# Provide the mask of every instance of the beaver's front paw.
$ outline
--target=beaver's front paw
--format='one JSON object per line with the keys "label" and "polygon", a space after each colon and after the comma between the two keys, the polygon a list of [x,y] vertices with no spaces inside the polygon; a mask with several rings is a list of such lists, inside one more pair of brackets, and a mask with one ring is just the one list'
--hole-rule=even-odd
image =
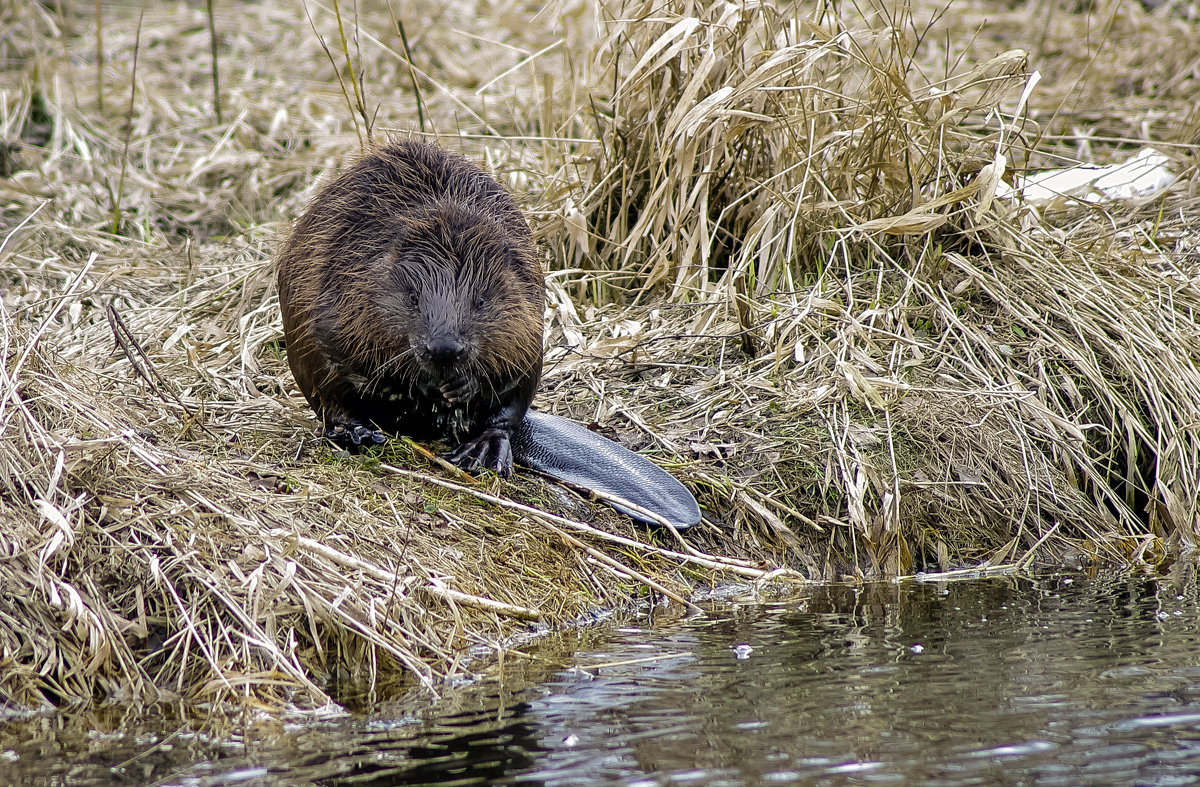
{"label": "beaver's front paw", "polygon": [[446,458],[465,471],[475,473],[490,470],[505,478],[511,476],[513,468],[513,459],[509,431],[490,427],[477,437],[462,444],[448,454]]}
{"label": "beaver's front paw", "polygon": [[440,386],[439,390],[446,401],[452,404],[464,404],[471,400],[479,390],[478,380],[473,375],[468,375],[460,380],[448,382]]}

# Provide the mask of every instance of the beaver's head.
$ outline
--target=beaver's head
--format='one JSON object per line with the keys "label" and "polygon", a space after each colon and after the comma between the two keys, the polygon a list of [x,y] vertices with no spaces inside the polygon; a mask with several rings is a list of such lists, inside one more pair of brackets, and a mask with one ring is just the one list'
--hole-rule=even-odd
{"label": "beaver's head", "polygon": [[457,382],[469,376],[483,376],[497,383],[527,374],[541,359],[543,291],[541,268],[528,247],[514,240],[502,225],[489,217],[456,205],[435,203],[426,211],[398,222],[390,248],[373,262],[369,283],[371,306],[377,317],[383,346],[392,348],[418,384],[437,386]]}

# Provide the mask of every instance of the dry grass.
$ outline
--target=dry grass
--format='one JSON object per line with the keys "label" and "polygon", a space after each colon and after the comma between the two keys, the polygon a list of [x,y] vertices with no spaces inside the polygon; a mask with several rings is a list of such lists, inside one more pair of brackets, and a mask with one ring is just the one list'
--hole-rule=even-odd
{"label": "dry grass", "polygon": [[[22,705],[113,697],[275,707],[324,705],[339,686],[384,690],[406,680],[433,687],[530,626],[555,626],[654,592],[683,600],[696,584],[802,574],[817,580],[1070,558],[1153,562],[1197,540],[1200,491],[1200,262],[1196,231],[1195,5],[1174,0],[1150,13],[1135,4],[981,3],[790,10],[790,6],[564,0],[541,11],[515,3],[367,2],[333,5],[215,3],[221,120],[214,109],[210,21],[196,4],[104,7],[100,64],[93,4],[66,1],[0,10],[0,522],[0,585],[12,601],[0,615],[0,695]],[[684,541],[637,531],[619,517],[533,478],[457,480],[402,442],[367,457],[345,457],[310,442],[310,418],[287,373],[269,263],[276,240],[319,183],[368,134],[425,132],[491,167],[529,209],[549,266],[547,371],[538,406],[591,422],[671,468],[696,492],[710,519]],[[1138,208],[1040,215],[992,198],[997,176],[1079,157],[1104,162],[1150,140],[1170,154],[1183,177],[1166,198]],[[1031,67],[1044,77],[1022,104]]]}

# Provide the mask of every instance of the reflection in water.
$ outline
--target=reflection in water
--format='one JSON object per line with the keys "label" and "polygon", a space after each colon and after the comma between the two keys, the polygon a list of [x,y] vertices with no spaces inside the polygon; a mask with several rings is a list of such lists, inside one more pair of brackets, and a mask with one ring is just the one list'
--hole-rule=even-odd
{"label": "reflection in water", "polygon": [[52,720],[8,726],[0,735],[4,755],[21,776],[65,784],[108,783],[390,785],[417,784],[696,784],[700,785],[894,783],[963,784],[1195,784],[1200,765],[1200,594],[1190,567],[1176,567],[1171,577],[1053,577],[810,589],[802,599],[713,611],[710,616],[658,627],[617,629],[570,658],[571,668],[528,669],[524,680],[486,681],[422,711],[391,704],[372,713],[278,731],[208,739],[188,731],[165,751],[127,724],[107,742],[46,731]]}
{"label": "reflection in water", "polygon": [[510,720],[523,718],[529,709],[521,703],[502,713],[504,719],[496,723],[494,711],[460,713],[448,718],[442,718],[425,729],[416,741],[385,734],[381,735],[363,734],[351,750],[337,752],[327,761],[337,775],[313,780],[322,785],[352,785],[463,784],[502,784],[509,775],[527,770],[533,766],[536,752],[541,751],[538,726],[527,722]]}

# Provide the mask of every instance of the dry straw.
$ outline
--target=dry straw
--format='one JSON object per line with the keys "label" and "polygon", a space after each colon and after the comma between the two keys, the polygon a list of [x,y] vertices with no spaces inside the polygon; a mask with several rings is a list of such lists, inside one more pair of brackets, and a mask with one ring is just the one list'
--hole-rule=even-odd
{"label": "dry straw", "polygon": [[[787,4],[558,2],[530,18],[525,4],[353,3],[188,5],[23,4],[0,14],[0,581],[10,602],[0,612],[0,695],[13,704],[183,698],[209,708],[323,706],[336,688],[434,687],[522,631],[548,629],[652,594],[683,610],[694,587],[717,582],[884,577],[982,564],[1020,570],[1039,560],[1157,560],[1196,541],[1200,476],[1200,350],[1193,144],[1200,126],[1189,69],[1200,53],[1184,4],[1099,3],[1078,14],[1049,3],[794,7]],[[370,457],[346,457],[310,441],[311,420],[287,373],[269,262],[277,238],[321,180],[371,135],[423,131],[489,166],[526,204],[547,256],[549,340],[540,407],[600,425],[677,473],[700,497],[710,520],[684,538],[638,530],[615,514],[533,478],[463,480],[401,441]],[[993,198],[1002,176],[1079,157],[1103,161],[1153,138],[1184,175],[1165,200],[1130,210],[1038,214]]]}

